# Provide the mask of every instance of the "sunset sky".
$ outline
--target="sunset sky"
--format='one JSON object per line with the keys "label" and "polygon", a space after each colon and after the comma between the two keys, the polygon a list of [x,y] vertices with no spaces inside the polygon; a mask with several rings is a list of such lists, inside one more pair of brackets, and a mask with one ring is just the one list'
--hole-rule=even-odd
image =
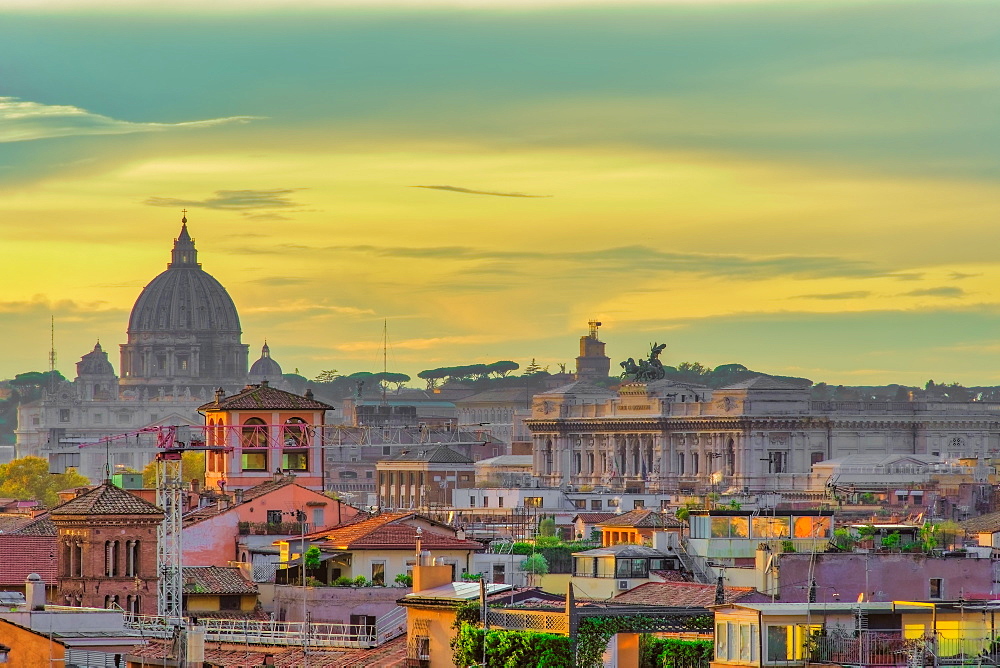
{"label": "sunset sky", "polygon": [[423,368],[500,360],[571,366],[589,319],[598,317],[612,363],[647,352],[650,341],[667,342],[663,362],[741,363],[757,370],[840,384],[1000,383],[1000,5],[996,1],[848,0],[648,0],[636,3],[562,0],[175,2],[2,0],[0,12],[0,228],[4,287],[0,300],[0,378],[47,367],[50,315],[55,317],[59,370],[72,378],[75,363],[99,338],[117,368],[129,311],[143,286],[164,268],[185,207],[204,269],[225,284],[237,305],[253,362],[266,338],[277,362],[310,378],[325,368],[347,373],[382,368],[382,322],[387,320],[389,369],[414,375]]}

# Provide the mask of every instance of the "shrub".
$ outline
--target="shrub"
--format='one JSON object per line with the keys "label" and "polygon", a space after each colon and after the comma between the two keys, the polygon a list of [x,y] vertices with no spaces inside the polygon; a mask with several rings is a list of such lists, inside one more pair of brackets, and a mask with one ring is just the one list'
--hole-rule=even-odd
{"label": "shrub", "polygon": [[412,576],[404,573],[401,573],[396,575],[394,582],[399,585],[403,587],[412,587],[413,583],[413,579]]}
{"label": "shrub", "polygon": [[352,584],[357,587],[367,587],[372,585],[363,575],[359,575],[353,579]]}
{"label": "shrub", "polygon": [[521,570],[534,575],[543,575],[547,574],[549,569],[547,559],[541,554],[534,554],[525,559],[520,566]]}
{"label": "shrub", "polygon": [[334,580],[333,585],[336,586],[351,586],[355,583],[351,578],[344,576],[340,576]]}

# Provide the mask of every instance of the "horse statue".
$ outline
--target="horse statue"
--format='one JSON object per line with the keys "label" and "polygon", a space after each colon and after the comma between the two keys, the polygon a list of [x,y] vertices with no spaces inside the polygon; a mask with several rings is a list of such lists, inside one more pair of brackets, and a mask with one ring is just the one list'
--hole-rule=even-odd
{"label": "horse statue", "polygon": [[637,363],[633,358],[629,358],[625,361],[620,363],[623,371],[620,377],[624,378],[631,376],[635,382],[647,382],[661,379],[665,377],[665,370],[659,359],[659,355],[665,348],[667,344],[658,344],[654,342],[650,347],[650,352],[647,359],[640,359]]}

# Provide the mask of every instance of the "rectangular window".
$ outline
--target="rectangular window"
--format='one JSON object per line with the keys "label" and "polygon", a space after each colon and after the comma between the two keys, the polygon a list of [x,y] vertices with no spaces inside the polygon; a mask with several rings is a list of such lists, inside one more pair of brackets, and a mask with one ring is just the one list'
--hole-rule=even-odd
{"label": "rectangular window", "polygon": [[574,506],[575,508],[580,509],[585,509],[586,507],[586,500],[584,499],[573,500]]}
{"label": "rectangular window", "polygon": [[237,611],[241,609],[241,596],[237,595],[223,595],[219,597],[220,610],[225,611]]}
{"label": "rectangular window", "polygon": [[60,409],[59,414],[59,418],[60,422],[70,422],[70,409]]}
{"label": "rectangular window", "polygon": [[475,507],[476,505],[476,499],[474,496],[470,496],[469,499],[469,507]]}
{"label": "rectangular window", "polygon": [[768,456],[769,468],[769,473],[783,473],[787,472],[787,459],[788,453],[785,451],[770,451]]}
{"label": "rectangular window", "polygon": [[612,498],[607,500],[607,506],[610,508],[618,507],[619,503],[618,499],[616,498]]}
{"label": "rectangular window", "polygon": [[391,446],[383,446],[382,449],[382,453],[385,457],[385,455],[390,455],[391,453]]}
{"label": "rectangular window", "polygon": [[488,497],[484,496],[483,497],[483,502],[482,504],[483,508],[487,508],[489,506],[489,502]]}
{"label": "rectangular window", "polygon": [[95,424],[99,424],[103,423],[103,415],[101,414],[95,414],[94,416],[94,420]]}
{"label": "rectangular window", "polygon": [[543,497],[526,497],[524,501],[524,507],[542,507],[543,503]]}
{"label": "rectangular window", "polygon": [[929,598],[934,599],[943,599],[943,578],[930,578],[929,583]]}
{"label": "rectangular window", "polygon": [[242,471],[268,471],[267,455],[267,451],[250,451],[244,450],[241,459]]}
{"label": "rectangular window", "polygon": [[385,584],[385,561],[373,561],[371,564],[371,580],[373,585],[382,586]]}
{"label": "rectangular window", "polygon": [[591,500],[591,510],[596,510],[598,511],[603,509],[603,502],[599,499]]}
{"label": "rectangular window", "polygon": [[267,510],[266,513],[267,520],[266,520],[268,524],[280,524],[282,521],[282,510]]}
{"label": "rectangular window", "polygon": [[643,500],[634,500],[633,505],[634,509],[643,509],[645,508]]}
{"label": "rectangular window", "polygon": [[308,471],[308,451],[286,451],[282,452],[282,468],[287,470],[300,471]]}

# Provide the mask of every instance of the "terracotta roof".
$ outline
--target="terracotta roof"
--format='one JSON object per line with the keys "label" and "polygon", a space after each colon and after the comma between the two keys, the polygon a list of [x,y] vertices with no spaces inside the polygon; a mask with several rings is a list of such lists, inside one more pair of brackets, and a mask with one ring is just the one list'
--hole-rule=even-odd
{"label": "terracotta roof", "polygon": [[[197,508],[185,514],[183,518],[183,526],[186,527],[196,523],[227,512],[244,504],[257,499],[289,485],[295,484],[295,475],[288,475],[277,481],[270,480],[249,488],[242,490],[242,502],[238,504],[234,502],[224,509],[220,509],[216,503]],[[354,507],[344,504],[345,512],[351,512]],[[336,499],[328,499],[331,504],[337,504]]]}
{"label": "terracotta roof", "polygon": [[[349,549],[403,549],[411,551],[415,550],[416,544],[416,527],[404,524],[391,524],[378,527],[366,535],[358,538],[347,545]],[[484,547],[481,543],[472,540],[462,539],[435,532],[423,531],[421,538],[421,547],[428,550],[461,549],[477,550]]]}
{"label": "terracotta roof", "polygon": [[106,483],[96,487],[85,493],[52,509],[49,514],[56,515],[116,515],[120,514],[139,515],[163,515],[163,511],[156,506],[110,483]]}
{"label": "terracotta roof", "polygon": [[390,459],[387,461],[421,461],[433,463],[442,463],[473,464],[473,460],[459,453],[444,445],[441,445],[431,448],[415,445],[407,452],[399,456]]}
{"label": "terracotta roof", "polygon": [[198,407],[198,411],[241,410],[271,409],[282,410],[332,410],[333,406],[316,400],[310,396],[303,396],[271,387],[265,381],[258,385],[249,385],[238,393],[227,397],[223,396],[221,400],[210,402]]}
{"label": "terracotta roof", "polygon": [[0,514],[0,534],[10,533],[28,524],[32,521],[31,517],[23,515],[4,514]]}
{"label": "terracotta roof", "polygon": [[572,521],[575,522],[579,519],[588,524],[592,524],[599,523],[612,518],[616,517],[616,513],[608,512],[583,512],[577,514]]}
{"label": "terracotta roof", "polygon": [[[705,608],[716,603],[716,585],[687,582],[650,582],[638,586],[611,599],[612,603],[624,603],[640,605],[682,607]],[[751,587],[724,587],[725,603],[732,603],[742,599],[756,591]]]}
{"label": "terracotta roof", "polygon": [[[378,515],[311,534],[307,534],[306,539],[316,542],[324,541],[332,547],[343,549],[415,549],[416,541],[416,526],[402,523],[406,520],[420,517],[414,513],[382,513]],[[476,541],[457,539],[448,528],[447,533],[440,531],[423,531],[421,543],[427,549],[480,549],[484,546]]]}
{"label": "terracotta roof", "polygon": [[1000,512],[993,512],[969,519],[959,523],[959,526],[969,533],[991,533],[1000,531]]}
{"label": "terracotta roof", "polygon": [[7,586],[24,585],[26,577],[32,573],[37,573],[46,584],[55,584],[57,575],[56,556],[57,541],[55,536],[32,536],[5,534],[0,536],[0,585]]}
{"label": "terracotta roof", "polygon": [[684,528],[685,524],[672,515],[647,509],[637,509],[615,516],[608,520],[601,522],[599,526],[616,527],[649,528]]}
{"label": "terracotta roof", "polygon": [[45,513],[24,524],[12,531],[7,532],[13,535],[28,536],[57,536],[57,530],[48,513]]}
{"label": "terracotta roof", "polygon": [[198,566],[184,566],[183,571],[184,584],[183,589],[183,594],[216,594],[220,595],[239,594],[258,594],[257,585],[247,580],[238,567]]}

